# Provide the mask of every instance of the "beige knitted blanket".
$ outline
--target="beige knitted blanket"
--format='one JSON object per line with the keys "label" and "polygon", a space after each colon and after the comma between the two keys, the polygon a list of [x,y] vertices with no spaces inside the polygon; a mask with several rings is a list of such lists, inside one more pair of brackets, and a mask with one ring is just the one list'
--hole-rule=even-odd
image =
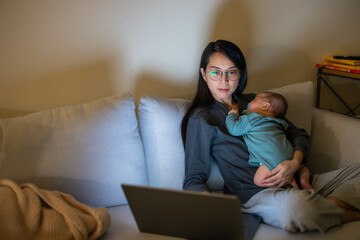
{"label": "beige knitted blanket", "polygon": [[91,239],[95,239],[101,236],[107,230],[110,225],[111,220],[108,211],[104,208],[93,208],[78,202],[71,196],[62,192],[45,190],[39,188],[32,184],[24,184],[20,186],[9,180],[0,180],[0,239],[22,240],[32,239],[57,240],[72,239],[76,240]]}

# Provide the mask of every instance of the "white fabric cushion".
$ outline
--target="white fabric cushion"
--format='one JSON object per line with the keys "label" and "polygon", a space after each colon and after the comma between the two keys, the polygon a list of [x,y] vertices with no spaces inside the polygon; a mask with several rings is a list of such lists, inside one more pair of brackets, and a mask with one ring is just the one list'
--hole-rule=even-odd
{"label": "white fabric cushion", "polygon": [[127,94],[106,98],[85,104],[43,111],[16,118],[0,120],[0,177],[11,179],[19,183],[30,182],[35,184],[42,188],[53,190],[57,190],[71,194],[79,201],[94,206],[111,206],[125,204],[126,200],[119,184],[126,182],[127,183],[147,185],[148,183],[143,149],[141,140],[138,131],[134,101],[131,95]]}
{"label": "white fabric cushion", "polygon": [[358,119],[347,116],[329,111],[320,109],[314,109],[313,113],[312,130],[312,136],[310,156],[311,160],[308,164],[309,168],[315,173],[319,173],[326,172],[348,166],[352,164],[359,163],[360,150],[359,146],[360,136],[360,122]]}
{"label": "white fabric cushion", "polygon": [[182,99],[170,99],[151,95],[147,95],[142,97],[138,108],[139,112],[139,129],[144,148],[149,180],[149,184],[152,186],[178,189],[182,189],[182,184],[184,177],[184,152],[180,130],[180,125],[187,106],[190,101]]}
{"label": "white fabric cushion", "polygon": [[[148,171],[150,185],[160,187],[182,189],[185,168],[184,157],[184,150],[181,137],[180,126],[183,117],[190,101],[182,99],[172,99],[150,95],[140,98],[139,113],[139,128],[141,137],[143,142]],[[305,82],[268,90],[280,93],[286,97],[289,105],[288,118],[298,126],[310,130],[311,124],[311,114],[312,106],[313,86],[312,82]],[[212,191],[220,191],[223,187],[223,180],[219,170],[216,164],[212,162],[211,170],[211,174],[207,183],[209,187]]]}

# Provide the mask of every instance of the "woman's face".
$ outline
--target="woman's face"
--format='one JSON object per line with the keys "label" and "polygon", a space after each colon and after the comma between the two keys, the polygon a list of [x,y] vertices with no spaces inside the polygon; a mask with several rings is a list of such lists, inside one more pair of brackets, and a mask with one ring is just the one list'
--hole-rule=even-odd
{"label": "woman's face", "polygon": [[218,71],[227,72],[233,70],[238,70],[233,62],[229,60],[226,56],[218,52],[216,52],[210,56],[208,65],[207,65],[206,69],[200,68],[203,77],[207,84],[210,91],[215,99],[220,102],[227,105],[232,105],[232,94],[236,89],[239,83],[239,79],[232,81],[227,78],[227,74],[223,73],[221,78],[217,81],[211,80],[209,74],[206,73],[214,70]]}

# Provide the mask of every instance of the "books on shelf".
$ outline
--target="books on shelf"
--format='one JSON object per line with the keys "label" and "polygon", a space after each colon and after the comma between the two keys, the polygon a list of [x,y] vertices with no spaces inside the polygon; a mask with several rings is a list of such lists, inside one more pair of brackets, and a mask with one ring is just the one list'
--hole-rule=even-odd
{"label": "books on shelf", "polygon": [[325,59],[325,61],[327,61],[331,63],[336,63],[345,65],[354,66],[360,66],[360,56],[359,59],[355,59],[351,60],[344,58],[346,57],[342,58],[336,58],[328,56],[326,56]]}
{"label": "books on shelf", "polygon": [[331,64],[327,64],[325,63],[323,64],[316,64],[316,67],[320,67],[332,70],[341,71],[345,72],[352,73],[360,74],[360,70],[352,69],[345,67],[336,66]]}
{"label": "books on shelf", "polygon": [[325,59],[326,62],[322,64],[316,64],[316,67],[320,67],[332,70],[346,72],[351,73],[360,74],[360,56],[359,58],[353,57],[350,58],[346,57],[342,58],[336,57],[336,58],[328,56],[326,56]]}

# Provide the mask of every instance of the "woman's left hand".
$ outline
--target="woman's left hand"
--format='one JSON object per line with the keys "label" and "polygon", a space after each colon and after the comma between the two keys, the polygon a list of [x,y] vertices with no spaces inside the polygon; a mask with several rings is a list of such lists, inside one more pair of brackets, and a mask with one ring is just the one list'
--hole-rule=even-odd
{"label": "woman's left hand", "polygon": [[303,156],[303,153],[299,150],[294,151],[294,156],[292,160],[286,160],[280,163],[277,167],[270,171],[268,175],[264,180],[262,186],[267,187],[282,187],[290,183],[291,183],[295,173],[299,170]]}
{"label": "woman's left hand", "polygon": [[275,168],[269,172],[269,174],[264,180],[262,186],[267,187],[282,187],[290,183],[291,183],[295,173],[298,169],[300,165],[296,161],[290,160],[286,160],[281,163]]}

